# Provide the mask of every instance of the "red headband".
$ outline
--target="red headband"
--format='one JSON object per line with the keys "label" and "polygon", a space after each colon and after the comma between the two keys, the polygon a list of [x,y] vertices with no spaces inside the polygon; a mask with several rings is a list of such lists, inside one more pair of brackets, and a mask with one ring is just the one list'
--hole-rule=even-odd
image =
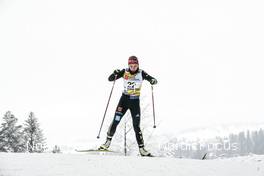
{"label": "red headband", "polygon": [[130,58],[129,56],[128,63],[129,64],[138,64],[138,60],[137,57],[133,56],[131,56]]}

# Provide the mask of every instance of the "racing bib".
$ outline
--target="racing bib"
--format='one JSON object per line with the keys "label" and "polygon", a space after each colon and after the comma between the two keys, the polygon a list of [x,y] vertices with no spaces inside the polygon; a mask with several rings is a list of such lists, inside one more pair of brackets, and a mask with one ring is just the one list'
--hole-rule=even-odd
{"label": "racing bib", "polygon": [[142,85],[143,79],[142,74],[142,70],[139,69],[138,73],[132,75],[128,70],[126,70],[123,77],[124,81],[124,94],[134,96],[140,96],[140,90]]}

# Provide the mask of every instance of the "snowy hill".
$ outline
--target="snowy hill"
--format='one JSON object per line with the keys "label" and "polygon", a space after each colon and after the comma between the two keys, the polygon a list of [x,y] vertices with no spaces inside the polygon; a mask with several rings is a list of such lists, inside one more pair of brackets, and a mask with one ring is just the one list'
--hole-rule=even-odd
{"label": "snowy hill", "polygon": [[58,176],[56,175],[65,176],[103,175],[112,176],[133,176],[137,175],[146,176],[158,176],[163,175],[170,176],[202,176],[232,176],[236,175],[243,176],[264,176],[264,156],[259,156],[255,155],[244,157],[231,158],[227,159],[205,160],[177,159],[171,158],[160,158],[156,157],[152,158],[113,156],[108,156],[83,154],[28,154],[0,153],[0,176]]}

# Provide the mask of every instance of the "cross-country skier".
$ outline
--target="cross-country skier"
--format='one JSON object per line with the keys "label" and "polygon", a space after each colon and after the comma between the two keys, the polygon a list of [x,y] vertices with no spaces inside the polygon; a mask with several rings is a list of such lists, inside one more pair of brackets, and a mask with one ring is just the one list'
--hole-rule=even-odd
{"label": "cross-country skier", "polygon": [[106,142],[99,147],[99,150],[107,150],[111,143],[112,138],[114,135],[117,127],[125,113],[129,109],[131,113],[133,122],[133,127],[135,132],[136,138],[141,156],[151,156],[151,153],[147,151],[144,147],[144,143],[143,136],[142,132],[140,128],[140,91],[143,80],[149,81],[151,85],[157,84],[157,80],[139,68],[138,60],[136,56],[130,56],[128,60],[128,68],[120,70],[118,69],[111,74],[108,79],[109,81],[113,81],[122,77],[124,81],[124,90],[117,106],[113,120],[108,130]]}

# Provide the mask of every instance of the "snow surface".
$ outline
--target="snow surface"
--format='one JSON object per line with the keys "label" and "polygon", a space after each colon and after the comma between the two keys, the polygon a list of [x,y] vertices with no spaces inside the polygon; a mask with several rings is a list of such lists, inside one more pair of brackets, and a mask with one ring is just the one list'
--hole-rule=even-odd
{"label": "snow surface", "polygon": [[207,160],[178,159],[172,158],[161,158],[157,157],[151,158],[146,158],[134,156],[130,157],[121,156],[93,155],[84,153],[72,154],[28,154],[0,153],[0,176],[85,176],[91,175],[124,176],[133,176],[137,175],[144,176],[158,176],[162,175],[167,176],[213,176],[264,176],[264,156],[256,156],[258,155],[225,159]]}

